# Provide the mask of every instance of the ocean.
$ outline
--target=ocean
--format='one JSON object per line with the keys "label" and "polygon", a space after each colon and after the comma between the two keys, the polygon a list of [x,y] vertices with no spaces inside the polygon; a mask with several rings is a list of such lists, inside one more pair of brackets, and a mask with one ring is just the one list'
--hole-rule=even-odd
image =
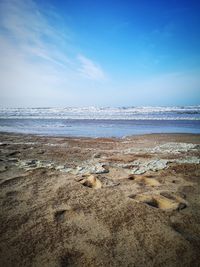
{"label": "ocean", "polygon": [[75,107],[57,108],[0,108],[0,132],[10,132],[30,134],[58,136],[109,137],[123,137],[132,135],[158,133],[200,133],[200,105],[196,106],[170,107],[122,107],[118,108],[104,107],[85,107],[79,108]]}

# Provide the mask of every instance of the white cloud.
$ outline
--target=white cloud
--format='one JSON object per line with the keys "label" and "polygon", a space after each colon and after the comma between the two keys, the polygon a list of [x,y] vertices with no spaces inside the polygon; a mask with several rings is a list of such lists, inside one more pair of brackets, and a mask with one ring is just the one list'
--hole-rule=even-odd
{"label": "white cloud", "polygon": [[80,74],[89,79],[96,80],[105,80],[106,78],[106,76],[104,72],[100,66],[95,63],[91,60],[82,55],[78,55],[78,60],[80,61],[81,65],[80,69],[79,67]]}
{"label": "white cloud", "polygon": [[[114,79],[107,79],[108,75],[97,62],[90,59],[78,50],[71,37],[71,32],[56,12],[48,9],[42,10],[39,7],[33,0],[0,0],[0,106],[32,106],[103,105],[141,105],[157,103],[161,104],[190,103],[194,103],[199,102],[199,94],[200,76],[199,71],[189,72],[148,75],[143,74],[137,78],[133,71],[133,76],[127,75],[127,79],[123,79],[123,75],[116,75]],[[159,63],[155,60],[154,64]]]}
{"label": "white cloud", "polygon": [[0,18],[0,25],[3,30],[1,34],[4,38],[20,50],[27,59],[30,59],[31,57],[43,60],[49,61],[58,65],[63,66],[73,65],[73,58],[71,59],[66,54],[68,53],[67,48],[69,44],[69,36],[68,32],[61,32],[58,28],[51,26],[51,20],[52,18],[47,15],[49,14],[43,14],[37,5],[31,0],[11,0],[9,1],[2,1],[0,4],[0,11],[1,9]]}
{"label": "white cloud", "polygon": [[6,106],[37,105],[59,105],[59,101],[65,101],[69,105],[71,100],[76,98],[76,90],[83,90],[88,87],[88,82],[84,78],[80,76],[80,72],[89,79],[97,82],[105,77],[103,70],[83,55],[77,60],[78,51],[72,41],[67,26],[59,28],[57,25],[65,25],[62,20],[56,13],[45,11],[45,13],[41,10],[33,0],[2,0],[0,3],[0,105]]}

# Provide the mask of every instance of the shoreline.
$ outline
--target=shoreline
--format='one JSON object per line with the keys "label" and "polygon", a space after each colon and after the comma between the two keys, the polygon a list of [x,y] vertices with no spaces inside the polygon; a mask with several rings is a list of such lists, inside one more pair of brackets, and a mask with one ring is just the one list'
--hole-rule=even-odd
{"label": "shoreline", "polygon": [[70,266],[92,267],[97,266],[155,266],[175,267],[180,266],[199,266],[200,228],[200,134],[158,134],[136,135],[123,138],[106,138],[47,136],[0,132],[0,266],[30,266],[41,267],[53,266],[57,267]]}
{"label": "shoreline", "polygon": [[52,138],[63,138],[78,139],[76,138],[85,139],[116,139],[118,140],[132,138],[136,137],[161,136],[172,136],[170,137],[177,136],[194,136],[199,137],[200,135],[200,133],[187,133],[183,132],[177,133],[179,132],[165,133],[155,133],[137,134],[129,135],[121,137],[117,137],[113,136],[109,137],[99,136],[100,137],[83,136],[79,136],[73,135],[75,136],[67,135],[52,135],[42,134],[30,133],[12,132],[0,131],[0,136],[3,135],[23,136],[41,137]]}
{"label": "shoreline", "polygon": [[160,120],[96,120],[70,120],[56,119],[46,120],[48,119],[40,120],[36,119],[28,120],[21,119],[19,120],[15,119],[9,120],[1,120],[0,127],[0,131],[3,131],[13,133],[17,132],[18,133],[43,135],[52,136],[66,136],[77,137],[75,136],[84,137],[113,137],[124,138],[128,136],[135,135],[140,135],[158,133],[189,133],[200,134],[200,120],[172,120],[168,121]]}

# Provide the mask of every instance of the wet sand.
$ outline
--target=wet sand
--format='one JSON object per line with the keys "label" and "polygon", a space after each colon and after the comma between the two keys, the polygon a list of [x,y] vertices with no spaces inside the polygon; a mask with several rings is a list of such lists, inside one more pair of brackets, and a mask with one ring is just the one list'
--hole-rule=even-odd
{"label": "wet sand", "polygon": [[0,266],[40,266],[49,267],[78,266],[82,267],[109,266],[151,267],[164,266],[176,267],[200,266],[200,135],[184,134],[165,134],[133,136],[122,139],[110,138],[96,138],[38,137],[40,136],[0,133]]}

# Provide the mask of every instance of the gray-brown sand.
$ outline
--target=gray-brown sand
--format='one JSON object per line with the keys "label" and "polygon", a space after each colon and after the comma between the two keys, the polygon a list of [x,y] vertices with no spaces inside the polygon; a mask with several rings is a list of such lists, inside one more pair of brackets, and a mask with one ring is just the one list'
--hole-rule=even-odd
{"label": "gray-brown sand", "polygon": [[76,266],[84,267],[111,266],[150,267],[154,266],[179,267],[200,266],[200,135],[178,134],[169,134],[134,136],[122,139],[108,138],[102,138],[94,139],[90,138],[42,137],[30,135],[9,134],[1,133],[0,138],[0,266],[32,266],[53,267]]}

